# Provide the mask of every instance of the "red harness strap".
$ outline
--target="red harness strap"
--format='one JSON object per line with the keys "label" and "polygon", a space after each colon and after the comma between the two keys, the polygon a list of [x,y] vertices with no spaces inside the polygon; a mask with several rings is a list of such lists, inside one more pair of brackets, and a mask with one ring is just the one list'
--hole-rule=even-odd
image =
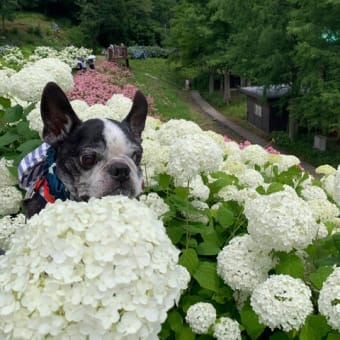
{"label": "red harness strap", "polygon": [[38,192],[42,186],[43,191],[43,195],[44,199],[48,202],[53,203],[55,202],[55,198],[50,194],[50,192],[47,179],[45,178],[40,178],[36,183],[34,187],[34,191]]}

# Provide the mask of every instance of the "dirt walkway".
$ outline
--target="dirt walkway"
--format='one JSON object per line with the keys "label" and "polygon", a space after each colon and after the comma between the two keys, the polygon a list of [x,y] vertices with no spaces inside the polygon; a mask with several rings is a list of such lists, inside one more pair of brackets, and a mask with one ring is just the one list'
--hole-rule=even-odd
{"label": "dirt walkway", "polygon": [[[230,130],[239,137],[235,140],[239,142],[246,140],[250,141],[252,143],[260,145],[266,147],[270,145],[270,141],[236,124],[232,121],[223,115],[214,108],[201,97],[198,91],[190,91],[192,97],[194,101],[203,112],[214,120],[219,122],[227,131]],[[313,166],[308,163],[301,161],[302,167],[314,176],[316,176],[315,169]],[[282,153],[282,151],[278,150]]]}

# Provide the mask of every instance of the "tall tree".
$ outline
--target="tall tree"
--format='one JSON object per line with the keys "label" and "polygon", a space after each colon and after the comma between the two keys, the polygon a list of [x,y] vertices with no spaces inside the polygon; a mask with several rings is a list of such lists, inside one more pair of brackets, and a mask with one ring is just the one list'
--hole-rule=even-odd
{"label": "tall tree", "polygon": [[295,115],[303,124],[311,129],[318,130],[321,134],[326,134],[331,131],[338,131],[338,137],[340,138],[340,63],[339,55],[340,51],[340,5],[339,1],[333,0],[326,1],[312,0],[289,0],[297,9],[291,13],[290,24],[288,28],[289,33],[294,34],[297,38],[297,42],[294,55],[294,61],[298,69],[298,80],[302,90],[301,95],[292,100],[290,108]]}
{"label": "tall tree", "polygon": [[82,8],[80,16],[81,27],[87,37],[87,41],[94,46],[98,41],[102,46],[107,46],[111,43],[123,43],[128,44],[132,43],[147,44],[152,40],[151,19],[152,4],[151,0],[118,0],[114,1],[108,0],[78,0],[79,7]]}
{"label": "tall tree", "polygon": [[18,8],[18,1],[16,0],[0,0],[0,12],[2,23],[2,31],[5,31],[5,20],[13,20],[15,16],[16,9]]}

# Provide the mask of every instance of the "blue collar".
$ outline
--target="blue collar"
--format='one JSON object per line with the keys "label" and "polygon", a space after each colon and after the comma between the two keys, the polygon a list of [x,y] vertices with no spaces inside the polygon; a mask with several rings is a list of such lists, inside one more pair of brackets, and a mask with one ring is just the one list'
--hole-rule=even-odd
{"label": "blue collar", "polygon": [[66,200],[70,198],[70,194],[63,183],[59,179],[56,174],[56,153],[54,148],[50,147],[47,151],[47,155],[45,161],[43,172],[43,177],[47,180],[50,194],[56,199]]}

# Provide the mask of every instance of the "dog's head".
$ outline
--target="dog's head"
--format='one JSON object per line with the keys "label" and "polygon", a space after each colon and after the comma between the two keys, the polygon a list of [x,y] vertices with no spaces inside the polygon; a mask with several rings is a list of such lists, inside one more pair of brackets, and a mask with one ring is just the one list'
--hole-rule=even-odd
{"label": "dog's head", "polygon": [[56,174],[70,193],[71,199],[78,201],[85,201],[92,197],[99,198],[108,195],[121,194],[132,197],[138,196],[142,189],[142,174],[140,163],[142,155],[141,136],[145,123],[148,106],[145,96],[139,91],[136,92],[130,112],[122,122],[106,119],[92,119],[82,122],[77,116],[63,91],[53,82],[47,84],[43,92],[41,102],[41,114],[44,125],[43,132],[43,140],[53,146],[56,152]]}

